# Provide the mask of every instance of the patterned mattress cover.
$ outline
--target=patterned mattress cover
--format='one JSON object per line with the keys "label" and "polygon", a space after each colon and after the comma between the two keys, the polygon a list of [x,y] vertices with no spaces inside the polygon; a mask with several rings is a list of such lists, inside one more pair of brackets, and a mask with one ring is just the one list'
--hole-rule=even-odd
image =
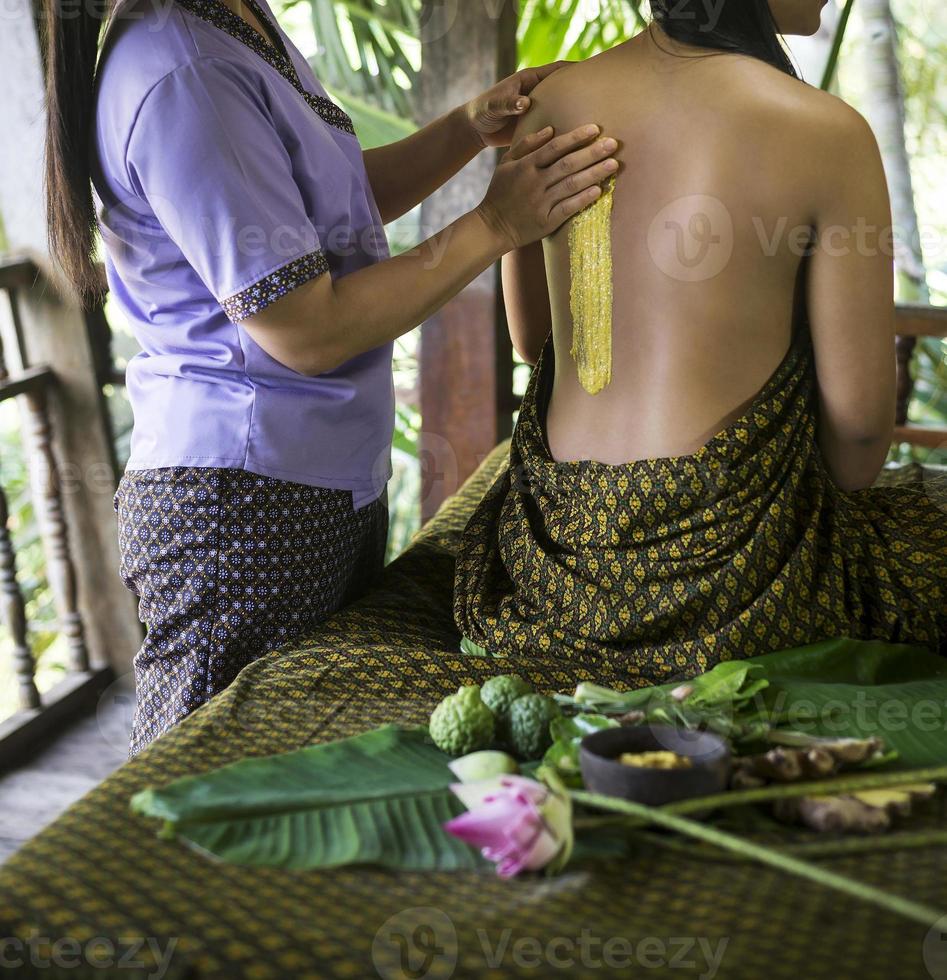
{"label": "patterned mattress cover", "polygon": [[[643,849],[626,862],[579,865],[559,877],[501,881],[492,872],[408,873],[365,867],[306,872],[238,867],[210,861],[174,841],[159,840],[153,824],[131,814],[127,804],[133,792],[246,757],[282,752],[356,733],[387,722],[420,723],[443,695],[498,671],[494,662],[461,655],[451,613],[454,549],[468,516],[504,460],[502,445],[387,571],[379,588],[311,635],[246,667],[232,686],[102,783],[0,868],[0,969],[14,976],[223,978],[402,978],[670,976],[752,980],[946,978],[944,929],[930,931],[813,884],[750,863],[687,857],[662,847]],[[866,853],[825,860],[828,867],[947,910],[947,848]],[[581,668],[565,670],[553,658],[504,662],[543,690],[567,690],[583,678]]]}

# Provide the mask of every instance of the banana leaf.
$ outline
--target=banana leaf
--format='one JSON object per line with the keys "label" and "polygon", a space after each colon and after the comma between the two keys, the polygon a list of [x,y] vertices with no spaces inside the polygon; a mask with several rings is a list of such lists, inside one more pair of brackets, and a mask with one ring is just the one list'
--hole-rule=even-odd
{"label": "banana leaf", "polygon": [[[164,821],[164,836],[180,838],[196,848],[233,863],[305,869],[363,862],[408,869],[471,869],[484,863],[476,851],[444,832],[441,825],[464,810],[448,788],[454,778],[447,766],[449,757],[430,744],[425,731],[387,726],[356,737],[277,756],[242,760],[218,770],[138,793],[130,804],[137,813]],[[849,737],[880,735],[897,754],[898,768],[913,769],[947,763],[947,659],[916,647],[838,639],[717,668],[714,683],[701,685],[705,698],[732,699],[735,711],[748,709],[750,703],[733,698],[732,684],[752,670],[753,710],[763,711],[775,725],[815,734]]]}
{"label": "banana leaf", "polygon": [[879,735],[898,757],[888,765],[906,769],[947,763],[947,658],[916,646],[840,638],[743,660],[726,661],[690,681],[694,692],[679,705],[668,695],[681,681],[623,692],[584,683],[574,697],[558,696],[557,700],[578,710],[614,714],[646,709],[651,720],[663,720],[653,709],[663,707],[672,712],[665,723],[675,723],[675,717],[688,718],[723,733],[744,729],[755,739],[759,723],[814,735],[861,738]]}
{"label": "banana leaf", "polygon": [[898,757],[893,766],[904,769],[947,763],[947,659],[920,647],[847,639],[835,639],[793,650],[778,652],[748,661],[760,665],[769,685],[758,694],[770,716],[780,726],[820,735],[843,737],[881,736]]}
{"label": "banana leaf", "polygon": [[202,851],[235,864],[282,867],[299,870],[363,862],[407,869],[470,869],[483,863],[476,851],[442,830],[442,824],[465,809],[447,787],[456,780],[446,765],[450,758],[430,744],[424,731],[387,726],[358,736],[281,755],[242,760],[215,771],[175,781],[164,788],[143,790],[131,799],[132,811],[164,821],[163,837],[178,837]]}

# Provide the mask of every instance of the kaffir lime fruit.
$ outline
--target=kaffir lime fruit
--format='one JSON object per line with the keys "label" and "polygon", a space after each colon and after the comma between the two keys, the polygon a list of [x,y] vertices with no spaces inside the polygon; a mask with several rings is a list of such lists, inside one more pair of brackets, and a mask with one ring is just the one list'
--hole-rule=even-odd
{"label": "kaffir lime fruit", "polygon": [[481,688],[481,697],[483,701],[490,709],[498,721],[505,720],[508,716],[511,705],[517,698],[530,693],[532,689],[524,679],[514,674],[506,674],[493,677],[484,682]]}
{"label": "kaffir lime fruit", "polygon": [[473,685],[460,688],[456,694],[446,697],[434,710],[431,716],[429,730],[434,743],[443,751],[453,756],[461,756],[487,747],[493,742],[495,726],[493,713],[482,701],[479,686]]}
{"label": "kaffir lime fruit", "polygon": [[516,699],[511,706],[509,714],[509,741],[515,755],[522,760],[532,760],[540,758],[551,743],[550,722],[561,713],[558,706],[552,699],[538,694],[527,694]]}

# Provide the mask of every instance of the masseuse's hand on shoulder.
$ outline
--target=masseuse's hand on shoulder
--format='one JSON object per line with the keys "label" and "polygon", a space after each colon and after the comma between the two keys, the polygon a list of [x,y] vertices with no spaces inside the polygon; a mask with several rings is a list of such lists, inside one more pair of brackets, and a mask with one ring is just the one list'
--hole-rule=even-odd
{"label": "masseuse's hand on shoulder", "polygon": [[251,338],[279,363],[308,376],[326,374],[355,357],[396,339],[433,315],[482,272],[509,251],[549,235],[600,195],[600,186],[618,167],[610,158],[617,148],[613,140],[601,140],[598,126],[588,125],[558,135],[550,127],[522,138],[502,159],[481,205],[411,251],[336,279],[327,273],[300,286],[243,323]]}
{"label": "masseuse's hand on shoulder", "polygon": [[569,219],[595,201],[601,194],[601,185],[617,171],[618,163],[612,156],[619,146],[613,138],[600,138],[599,126],[591,124],[558,136],[550,126],[521,140],[505,155],[497,168],[486,196],[479,209],[481,216],[499,237],[502,254],[550,235]]}
{"label": "masseuse's hand on shoulder", "polygon": [[548,76],[571,63],[566,61],[560,61],[539,67],[523,69],[508,77],[466,104],[463,108],[469,125],[477,141],[485,147],[506,147],[512,144],[518,122],[532,107],[531,93]]}

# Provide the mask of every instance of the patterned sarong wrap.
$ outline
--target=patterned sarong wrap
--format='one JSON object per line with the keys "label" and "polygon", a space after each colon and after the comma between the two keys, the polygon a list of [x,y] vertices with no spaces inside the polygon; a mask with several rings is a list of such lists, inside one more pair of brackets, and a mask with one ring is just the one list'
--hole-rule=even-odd
{"label": "patterned sarong wrap", "polygon": [[235,468],[169,467],[150,470],[130,470],[124,475],[114,501],[118,515],[122,578],[139,600],[139,614],[148,631],[134,662],[137,702],[129,750],[133,755],[230,685],[245,665],[309,630],[366,591],[382,570],[388,526],[386,499],[380,499],[355,511],[351,492],[289,482]]}
{"label": "patterned sarong wrap", "polygon": [[842,493],[828,475],[818,445],[813,353],[808,330],[800,324],[787,355],[745,413],[692,455],[637,461],[622,465],[553,461],[545,435],[545,417],[553,375],[554,351],[549,341],[533,373],[511,445],[509,463],[479,504],[464,532],[456,570],[454,619],[465,636],[495,654],[547,653],[595,665],[605,659],[640,681],[655,682],[701,672],[721,661],[757,655],[837,636],[904,642],[944,649],[947,632],[947,494],[941,481]]}

